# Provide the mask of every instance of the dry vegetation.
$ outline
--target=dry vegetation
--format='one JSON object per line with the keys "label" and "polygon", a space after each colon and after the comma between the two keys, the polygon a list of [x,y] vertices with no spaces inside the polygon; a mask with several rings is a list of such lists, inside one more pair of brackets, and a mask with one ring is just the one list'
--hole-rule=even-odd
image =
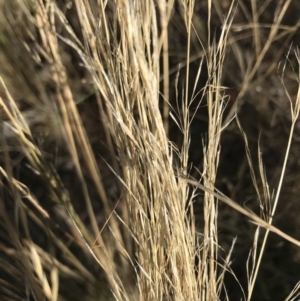
{"label": "dry vegetation", "polygon": [[0,176],[0,300],[149,300],[153,301],[182,300],[299,300],[300,259],[299,222],[297,218],[300,207],[297,202],[299,173],[300,54],[295,43],[300,36],[297,1],[261,1],[125,0],[121,1],[87,0],[14,0],[1,3],[0,52],[1,65],[0,98],[1,131]]}

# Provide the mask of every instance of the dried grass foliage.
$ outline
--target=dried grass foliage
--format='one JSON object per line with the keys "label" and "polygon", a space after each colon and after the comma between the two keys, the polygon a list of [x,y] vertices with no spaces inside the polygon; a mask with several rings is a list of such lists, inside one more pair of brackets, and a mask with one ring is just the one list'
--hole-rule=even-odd
{"label": "dried grass foliage", "polygon": [[[68,194],[54,166],[45,159],[43,152],[33,135],[30,123],[11,95],[1,78],[3,92],[0,101],[3,114],[3,136],[1,141],[3,162],[1,169],[1,239],[1,251],[8,263],[5,267],[5,274],[21,283],[19,287],[12,288],[8,280],[2,280],[1,293],[6,300],[22,300],[23,296],[37,300],[66,300],[60,289],[60,279],[66,277],[86,284],[92,296],[97,300],[113,297],[118,300],[219,300],[222,293],[228,301],[224,279],[226,273],[235,273],[230,268],[233,246],[223,260],[219,253],[221,249],[218,239],[218,201],[223,202],[248,217],[258,226],[247,264],[248,286],[243,296],[250,301],[269,230],[300,247],[300,242],[272,226],[296,121],[299,115],[300,91],[293,101],[286,90],[291,106],[292,124],[280,181],[275,198],[271,198],[259,149],[259,167],[263,193],[259,189],[245,138],[247,155],[253,182],[264,215],[259,217],[222,194],[215,186],[219,161],[221,133],[235,117],[234,109],[223,119],[226,104],[225,89],[221,84],[225,54],[232,37],[231,29],[236,3],[232,2],[223,21],[223,28],[217,42],[210,30],[210,21],[213,2],[208,0],[207,40],[204,46],[195,28],[194,8],[197,2],[182,0],[178,3],[187,34],[186,71],[185,88],[182,99],[176,99],[177,109],[171,107],[168,56],[168,25],[174,11],[175,1],[109,1],[75,0],[70,2],[78,16],[80,33],[76,32],[67,19],[65,11],[69,8],[52,1],[33,1],[15,0],[14,4],[30,25],[25,30],[32,42],[31,46],[24,40],[34,59],[47,65],[53,87],[53,99],[41,98],[35,105],[43,108],[54,120],[61,140],[68,151],[79,180],[90,226],[86,226]],[[68,45],[80,58],[83,67],[90,75],[108,148],[111,154],[111,162],[103,161],[115,175],[117,184],[122,190],[119,201],[126,204],[124,212],[118,214],[106,191],[100,167],[79,112],[64,62],[62,45]],[[51,200],[61,209],[60,214],[71,230],[58,235],[48,212],[25,184],[19,181],[14,174],[10,152],[11,144],[27,158],[29,168],[46,183]],[[190,126],[195,114],[189,112],[193,105],[198,109],[205,101],[208,114],[208,130],[204,145],[203,170],[199,171],[200,181],[190,178],[189,152]],[[275,38],[290,0],[281,5],[265,45],[261,46],[258,28],[253,25],[253,35],[255,42],[255,64],[246,72],[238,100],[242,99],[266,53]],[[90,261],[100,266],[104,272],[110,297],[94,288],[100,281],[80,260],[65,241],[72,241]],[[195,37],[202,49],[202,58],[192,91],[188,91],[190,63],[193,59],[190,47]],[[29,219],[34,221],[51,240],[52,245],[48,253],[35,243],[28,225]],[[203,234],[196,231],[193,204],[200,189],[203,194]],[[168,140],[170,114],[182,133],[182,145],[178,147]],[[102,203],[107,223],[100,229],[92,198]],[[207,81],[202,91],[196,91],[203,63],[207,66]],[[91,195],[83,166],[90,176],[97,195]],[[263,246],[258,246],[258,238],[261,227],[266,229]],[[259,11],[253,3],[253,24],[258,23]],[[63,260],[57,260],[53,247],[65,254]],[[298,285],[286,300],[293,300],[298,293]],[[299,55],[296,51],[297,62],[300,67]],[[233,51],[240,52],[236,43]],[[164,88],[159,87],[162,79]]]}

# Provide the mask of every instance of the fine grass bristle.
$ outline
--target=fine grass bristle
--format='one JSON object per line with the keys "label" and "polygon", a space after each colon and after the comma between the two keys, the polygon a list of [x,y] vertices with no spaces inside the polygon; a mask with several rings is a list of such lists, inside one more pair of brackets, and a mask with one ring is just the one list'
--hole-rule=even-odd
{"label": "fine grass bristle", "polygon": [[[282,1],[273,7],[271,19],[267,12],[270,1],[235,1],[155,0],[133,1],[73,0],[69,1],[13,0],[8,3],[0,2],[3,12],[0,17],[0,54],[6,61],[0,69],[1,150],[0,159],[0,300],[131,300],[172,301],[255,300],[259,294],[265,294],[260,300],[277,300],[277,291],[267,290],[268,281],[259,277],[265,261],[269,267],[268,247],[292,246],[297,254],[300,244],[296,233],[274,224],[286,174],[294,169],[287,162],[291,156],[293,139],[299,131],[300,85],[300,61],[298,48],[288,47],[300,26],[283,23],[292,6],[291,1]],[[268,103],[250,101],[252,95],[274,80],[271,74],[279,73],[278,104],[284,109],[286,101],[279,100],[284,95],[290,105],[284,129],[288,136],[279,153],[281,159],[275,167],[270,164],[274,177],[270,180],[264,161],[266,144],[259,131],[263,131],[262,124],[270,124],[269,138],[280,124]],[[295,272],[293,282],[287,280],[283,300],[296,300],[300,294]],[[259,125],[244,109],[249,102],[255,113],[262,110],[266,116]],[[243,162],[236,167],[241,151],[229,158],[221,155],[234,149],[235,142],[243,147]],[[233,263],[237,254],[243,254],[243,274]],[[274,43],[283,39],[286,44],[283,48]],[[238,136],[233,144],[226,135]],[[279,58],[285,62],[277,67]],[[243,246],[239,250],[239,239]],[[258,154],[253,156],[255,147]],[[244,246],[248,246],[245,256]]]}

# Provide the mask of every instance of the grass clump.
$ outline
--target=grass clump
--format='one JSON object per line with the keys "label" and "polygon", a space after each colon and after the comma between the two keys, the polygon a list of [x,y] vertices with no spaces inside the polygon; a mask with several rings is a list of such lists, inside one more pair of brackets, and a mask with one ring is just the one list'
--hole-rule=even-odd
{"label": "grass clump", "polygon": [[[296,31],[297,25],[286,28],[282,23],[291,1],[278,4],[270,30],[263,47],[259,19],[268,4],[259,8],[251,1],[252,16],[251,27],[255,55],[246,67],[242,51],[243,43],[238,43],[233,30],[242,30],[234,22],[235,15],[248,10],[242,1],[222,6],[211,1],[107,1],[77,0],[65,2],[36,0],[32,1],[16,0],[3,5],[7,22],[2,24],[3,35],[7,37],[1,47],[7,62],[6,73],[11,90],[1,78],[1,232],[1,299],[9,300],[228,300],[237,296],[246,300],[254,299],[254,290],[270,230],[284,241],[300,246],[299,241],[273,225],[274,219],[299,113],[299,92],[291,94],[281,75],[282,88],[290,102],[291,124],[287,146],[275,195],[270,191],[259,145],[258,152],[258,175],[251,156],[251,148],[240,117],[245,96],[254,85],[259,86],[275,64],[261,73],[268,52],[276,40]],[[238,129],[243,133],[246,149],[246,163],[259,207],[247,208],[218,191],[222,140],[222,134]],[[246,215],[255,225],[253,246],[245,264],[246,286],[236,275],[232,267],[235,239],[224,238],[220,233],[228,209],[224,203],[235,210],[230,213],[232,221]],[[225,57],[233,51],[243,79],[239,91],[231,95],[224,83],[227,79],[234,85],[234,79],[224,71],[231,63]],[[227,284],[232,285],[227,275],[231,275],[240,288],[238,292],[228,291]],[[298,293],[298,284],[285,300],[293,300]],[[17,90],[11,70],[18,70],[15,81],[20,84],[21,92]],[[219,17],[221,22],[220,32],[212,31]],[[299,68],[299,54],[295,50],[295,62]],[[206,15],[201,16],[200,9],[205,9]],[[282,74],[288,69],[284,63]],[[199,139],[197,148],[193,139]]]}

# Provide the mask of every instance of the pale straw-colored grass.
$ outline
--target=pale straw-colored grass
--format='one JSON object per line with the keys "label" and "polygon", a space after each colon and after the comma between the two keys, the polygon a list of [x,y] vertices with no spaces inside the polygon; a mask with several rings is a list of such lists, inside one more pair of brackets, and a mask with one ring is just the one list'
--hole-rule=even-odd
{"label": "pale straw-colored grass", "polygon": [[[92,274],[68,247],[67,237],[80,247],[83,253],[104,271],[108,288],[116,300],[187,301],[201,300],[206,301],[220,300],[221,294],[227,301],[225,273],[234,273],[230,267],[233,246],[223,260],[219,254],[221,247],[218,240],[218,202],[226,203],[258,225],[254,238],[254,245],[247,263],[248,283],[244,299],[250,301],[269,230],[300,247],[300,242],[271,225],[279,196],[295,124],[299,114],[299,92],[295,101],[291,100],[292,124],[285,160],[276,196],[272,203],[262,160],[260,156],[260,175],[264,192],[260,195],[248,147],[247,152],[252,178],[261,207],[267,215],[259,217],[218,191],[215,186],[221,148],[220,138],[227,125],[233,120],[235,112],[231,111],[224,121],[223,115],[227,100],[222,81],[223,68],[236,3],[232,2],[224,19],[220,36],[217,41],[210,28],[212,1],[208,1],[207,40],[204,44],[194,27],[194,1],[177,1],[187,33],[185,89],[179,93],[175,102],[170,100],[168,25],[174,11],[175,1],[129,1],[75,0],[70,2],[76,9],[81,35],[69,24],[63,10],[55,1],[32,1],[16,0],[15,4],[34,27],[27,27],[33,38],[35,59],[46,62],[55,88],[53,100],[56,111],[49,111],[55,119],[63,144],[68,151],[80,183],[90,226],[85,225],[63,185],[53,165],[44,158],[43,153],[33,136],[25,114],[21,111],[1,80],[4,93],[0,103],[3,111],[3,127],[9,134],[1,140],[5,165],[1,168],[2,188],[8,191],[15,203],[15,223],[6,212],[6,202],[1,202],[2,225],[10,241],[10,247],[0,246],[11,261],[19,256],[18,263],[26,274],[25,292],[35,300],[66,300],[60,293],[60,277],[84,279],[92,288],[99,283],[96,275]],[[90,73],[99,110],[98,115],[103,124],[108,147],[112,155],[112,163],[104,162],[115,175],[122,190],[119,201],[126,204],[121,215],[117,213],[104,188],[101,168],[92,149],[68,80],[68,73],[61,57],[62,45],[67,45],[76,51],[84,68]],[[51,230],[44,221],[50,220],[49,214],[43,207],[43,203],[30,193],[30,189],[16,178],[10,165],[9,150],[11,138],[28,161],[31,170],[46,183],[52,200],[64,208],[61,213],[71,229],[64,241]],[[190,142],[190,125],[196,113],[191,114],[191,106],[198,108],[207,105],[208,131],[203,143],[203,167],[197,180],[190,178],[189,146]],[[259,31],[253,26],[256,62],[248,72],[238,98],[241,99],[275,37],[289,1],[285,2],[275,22],[266,45],[260,45]],[[61,250],[72,268],[34,243],[27,222],[30,217],[51,239],[56,248]],[[192,35],[202,48],[202,58],[192,91],[188,91],[190,77],[189,66],[193,59],[190,46]],[[203,233],[196,232],[193,204],[199,192],[203,193]],[[182,145],[176,146],[168,139],[170,115],[182,133]],[[103,227],[99,227],[92,198],[101,201],[107,221]],[[207,65],[207,81],[202,90],[196,91],[203,63]],[[91,195],[83,170],[83,163],[95,187],[96,195]],[[10,300],[21,300],[17,293],[4,281],[5,294],[11,291]],[[260,228],[266,228],[263,247],[257,246]],[[13,277],[21,277],[11,266],[6,272]],[[286,300],[291,300],[298,293],[298,285]],[[18,224],[24,229],[25,237],[20,238]],[[106,300],[99,291],[95,300]],[[172,107],[171,103],[177,103],[177,108]],[[177,80],[181,71],[178,67]],[[257,9],[254,5],[254,16]]]}

